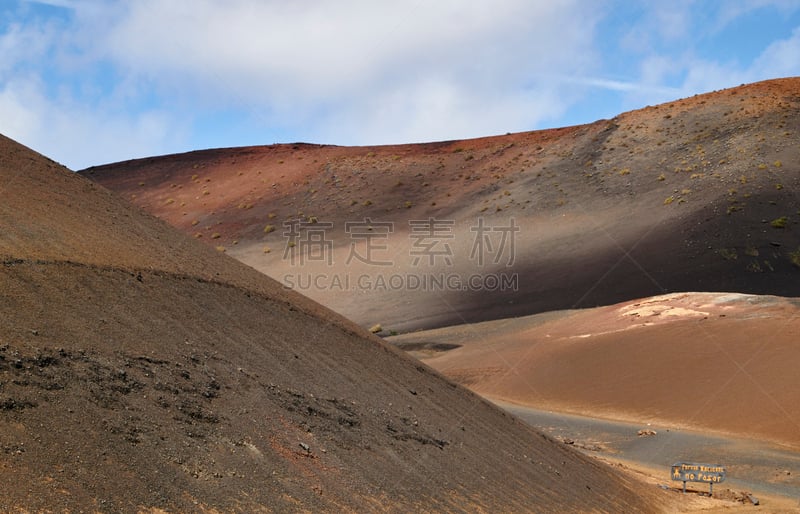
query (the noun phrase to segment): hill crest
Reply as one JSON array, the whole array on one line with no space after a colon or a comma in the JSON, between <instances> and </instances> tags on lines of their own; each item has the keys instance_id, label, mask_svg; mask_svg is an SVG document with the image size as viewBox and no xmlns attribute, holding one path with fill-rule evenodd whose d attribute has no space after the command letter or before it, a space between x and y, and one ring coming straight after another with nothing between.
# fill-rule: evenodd
<instances>
[{"instance_id":1,"label":"hill crest","mask_svg":"<svg viewBox=\"0 0 800 514\"><path fill-rule=\"evenodd\" d=\"M800 78L788 78L752 84L649 107L585 125L461 141L355 148L300 144L213 150L105 165L81 172L191 235L288 285L287 277L297 282L298 268L288 261L293 224L326 226L331 262L307 262L301 273L387 279L391 272L406 275L453 274L463 282L476 272L482 275L517 274L518 287L503 291L455 287L433 291L354 288L345 294L327 284L301 291L365 327L378 323L393 330L404 331L562 309L611 304L628 299L685 290L728 291L799 296L796 278L800 241L793 226L800 221L800 147ZM353 234L346 231L347 223L368 221L391 224L392 230L384 256L391 258L391 267L353 265ZM451 263L438 259L428 268L414 264L415 236L410 220L443 220L450 231L439 242L451 245ZM503 228L517 226L512 267L503 259L476 266L473 258L480 222L494 231L488 234L499 238Z\"/></svg>"}]
</instances>

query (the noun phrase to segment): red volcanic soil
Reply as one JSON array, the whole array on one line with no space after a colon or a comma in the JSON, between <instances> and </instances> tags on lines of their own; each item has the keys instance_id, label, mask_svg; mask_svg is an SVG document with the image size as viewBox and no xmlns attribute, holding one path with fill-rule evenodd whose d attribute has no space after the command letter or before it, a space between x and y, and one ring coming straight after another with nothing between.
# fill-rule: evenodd
<instances>
[{"instance_id":1,"label":"red volcanic soil","mask_svg":"<svg viewBox=\"0 0 800 514\"><path fill-rule=\"evenodd\" d=\"M670 504L658 490L553 441L332 312L120 201L113 193L0 136L0 257L0 511L82 512L437 511L645 512L663 510Z\"/></svg>"},{"instance_id":2,"label":"red volcanic soil","mask_svg":"<svg viewBox=\"0 0 800 514\"><path fill-rule=\"evenodd\" d=\"M166 222L319 301L364 326L380 323L388 330L405 331L563 309L597 306L674 291L725 291L800 296L798 277L800 186L800 78L790 78L752 84L641 109L587 125L470 140L413 145L350 148L303 144L209 150L97 166L80 173L122 194ZM495 287L497 278L506 279L505 287ZM397 275L394 285L380 285ZM374 243L367 260L368 238Z\"/></svg>"},{"instance_id":3,"label":"red volcanic soil","mask_svg":"<svg viewBox=\"0 0 800 514\"><path fill-rule=\"evenodd\" d=\"M490 398L527 406L603 418L718 432L752 439L767 440L800 449L800 381L795 369L800 356L800 303L793 299L725 293L678 293L580 311L569 311L406 334L391 341L413 352L446 376Z\"/></svg>"}]
</instances>

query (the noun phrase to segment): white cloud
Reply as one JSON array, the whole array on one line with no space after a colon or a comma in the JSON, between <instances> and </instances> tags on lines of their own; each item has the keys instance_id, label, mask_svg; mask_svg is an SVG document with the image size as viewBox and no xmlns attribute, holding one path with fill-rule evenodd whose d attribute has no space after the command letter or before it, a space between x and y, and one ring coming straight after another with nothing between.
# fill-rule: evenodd
<instances>
[{"instance_id":1,"label":"white cloud","mask_svg":"<svg viewBox=\"0 0 800 514\"><path fill-rule=\"evenodd\" d=\"M714 45L723 45L724 30L735 23L746 23L745 17L754 16L759 9L787 16L800 9L796 0L747 0L714 4L685 0L680 2L652 4L639 11L637 19L620 38L620 48L631 53L631 76L621 83L637 84L629 88L618 88L624 95L623 105L633 108L647 104L655 104L700 93L778 77L800 75L800 28L796 29L790 38L773 42L755 60L743 62L734 58L714 58ZM744 40L736 44L747 44Z\"/></svg>"},{"instance_id":2,"label":"white cloud","mask_svg":"<svg viewBox=\"0 0 800 514\"><path fill-rule=\"evenodd\" d=\"M769 45L753 62L742 65L735 63L722 63L698 59L689 60L683 64L686 72L682 87L683 92L698 91L709 91L775 78L796 76L800 75L800 27L793 31L792 35L786 39L776 41Z\"/></svg>"},{"instance_id":3,"label":"white cloud","mask_svg":"<svg viewBox=\"0 0 800 514\"><path fill-rule=\"evenodd\" d=\"M41 125L40 114L34 107L35 103L31 97L32 84L25 84L29 81L22 80L8 85L0 93L0 120L3 120L3 134L21 142L31 139Z\"/></svg>"},{"instance_id":4,"label":"white cloud","mask_svg":"<svg viewBox=\"0 0 800 514\"><path fill-rule=\"evenodd\" d=\"M92 0L46 0L41 3L67 8L68 14L47 25L35 22L8 32L1 37L0 80L3 105L0 115L0 130L76 167L135 155L154 154L189 135L186 127L209 112L245 111L256 125L312 141L359 144L447 139L529 129L564 112L581 86L566 87L555 77L597 72L593 43L595 23L602 14L579 0L551 2L520 0L463 0L377 2L364 0L307 0L289 3L279 0L106 1ZM19 104L23 88L1 75L4 68L18 75L29 63L39 63L37 85L26 89L28 98ZM17 50L26 57L4 62L3 55L14 55ZM154 120L147 129L142 119ZM14 122L2 121L13 113Z\"/></svg>"},{"instance_id":5,"label":"white cloud","mask_svg":"<svg viewBox=\"0 0 800 514\"><path fill-rule=\"evenodd\" d=\"M52 45L54 37L52 26L38 24L23 26L17 23L12 23L4 34L0 34L0 80L6 79L11 72L21 65L27 63L37 63Z\"/></svg>"},{"instance_id":6,"label":"white cloud","mask_svg":"<svg viewBox=\"0 0 800 514\"><path fill-rule=\"evenodd\" d=\"M209 104L248 105L270 116L265 123L281 123L280 118L313 122L319 116L349 128L337 140L373 140L381 133L396 142L410 136L415 140L457 136L447 128L470 123L470 133L484 133L504 124L503 131L523 129L565 107L565 103L552 95L547 103L525 99L544 95L555 84L542 82L549 74L594 71L593 28L599 14L579 2L531 2L524 0L485 1L381 2L358 0L294 2L238 0L231 2L205 0L188 3L143 0L130 5L126 15L107 28L107 56L131 71L188 94L204 95ZM334 126L320 128L317 132L335 135ZM509 107L509 99L523 100L516 108ZM376 114L390 109L391 117ZM397 102L383 109L382 102ZM489 130L486 120L496 120Z\"/></svg>"},{"instance_id":7,"label":"white cloud","mask_svg":"<svg viewBox=\"0 0 800 514\"><path fill-rule=\"evenodd\" d=\"M472 137L558 124L560 116L601 88L604 100L620 102L607 107L608 112L666 101L700 92L779 75L799 74L800 40L798 33L765 49L755 63L727 63L699 57L698 46L728 25L768 3L790 12L798 7L795 0L749 0L712 6L687 0L671 4L649 3L632 7L619 1L452 0L379 2L364 0L172 0L44 0L37 2L65 8L52 18L17 19L0 34L0 130L74 167L106 161L187 149L206 125L199 125L199 119L247 117L245 124L254 131L325 143L368 144ZM597 34L600 20L624 6L623 13L607 33ZM238 143L217 131L218 146ZM214 145L214 138L204 134L204 145Z\"/></svg>"},{"instance_id":8,"label":"white cloud","mask_svg":"<svg viewBox=\"0 0 800 514\"><path fill-rule=\"evenodd\" d=\"M75 169L97 164L163 153L186 137L186 128L164 113L153 111L145 111L130 115L119 115L114 112L103 112L77 104L66 98L49 99L37 78L27 77L7 82L0 90L0 117L3 134Z\"/></svg>"},{"instance_id":9,"label":"white cloud","mask_svg":"<svg viewBox=\"0 0 800 514\"><path fill-rule=\"evenodd\" d=\"M756 80L770 77L793 76L800 76L800 27L797 27L789 38L775 42L765 49L755 62L749 74Z\"/></svg>"},{"instance_id":10,"label":"white cloud","mask_svg":"<svg viewBox=\"0 0 800 514\"><path fill-rule=\"evenodd\" d=\"M143 0L129 5L130 11L107 33L110 55L134 69L155 74L193 76L246 94L261 101L265 95L296 96L324 99L345 93L349 89L382 83L387 79L414 80L404 72L419 74L451 72L461 73L481 67L485 72L502 71L520 75L519 69L534 69L557 64L551 51L559 49L566 59L581 60L581 51L590 50L591 21L573 20L578 2L545 3L516 0L494 1L380 2L356 0L297 2L239 0L226 2L207 0L188 2L165 2ZM513 57L529 57L527 61L513 61Z\"/></svg>"}]
</instances>

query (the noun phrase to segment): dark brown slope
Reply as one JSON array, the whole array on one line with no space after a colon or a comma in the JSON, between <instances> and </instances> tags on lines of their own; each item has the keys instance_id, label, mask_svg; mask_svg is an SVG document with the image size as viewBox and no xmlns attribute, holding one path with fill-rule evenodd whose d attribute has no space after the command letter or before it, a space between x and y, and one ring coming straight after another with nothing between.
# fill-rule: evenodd
<instances>
[{"instance_id":1,"label":"dark brown slope","mask_svg":"<svg viewBox=\"0 0 800 514\"><path fill-rule=\"evenodd\" d=\"M660 500L605 467L553 442L315 304L284 290L270 279L183 236L163 224L117 201L110 193L5 138L0 138L0 227L0 320L0 511L43 511L252 511L256 510L395 511L425 510L546 511L593 510L614 512L655 510Z\"/></svg>"},{"instance_id":2,"label":"dark brown slope","mask_svg":"<svg viewBox=\"0 0 800 514\"><path fill-rule=\"evenodd\" d=\"M85 175L121 193L159 217L281 281L298 273L284 258L287 241L281 222L312 219L333 223L334 273L350 276L452 272L464 277L474 273L519 273L519 287L509 291L354 290L349 295L315 286L303 292L366 326L379 321L390 328L405 330L568 308L594 306L674 291L727 291L800 296L798 277L800 164L800 78L790 78L747 85L622 114L590 125L471 140L419 145L355 148L297 144L203 151L113 164L85 170ZM388 249L378 257L392 256L391 268L346 266L352 240L343 230L344 222L367 219L395 223ZM456 221L452 234L453 266L437 261L433 269L412 265L408 221L431 218ZM512 269L487 265L477 267L470 257L476 226L482 216L487 226L502 228L513 217L519 227ZM327 264L310 262L303 272L332 273ZM771 221L786 219L784 228L774 228ZM263 231L267 224L277 227L272 233Z\"/></svg>"}]
</instances>

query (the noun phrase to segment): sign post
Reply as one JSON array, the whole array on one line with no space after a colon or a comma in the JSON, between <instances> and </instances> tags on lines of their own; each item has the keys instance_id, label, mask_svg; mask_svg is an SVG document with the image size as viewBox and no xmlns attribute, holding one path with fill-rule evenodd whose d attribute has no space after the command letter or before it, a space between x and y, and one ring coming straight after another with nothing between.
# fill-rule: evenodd
<instances>
[{"instance_id":1,"label":"sign post","mask_svg":"<svg viewBox=\"0 0 800 514\"><path fill-rule=\"evenodd\" d=\"M685 495L686 489L686 482L693 482L708 483L710 488L709 493L713 497L713 484L724 482L726 475L726 471L723 466L715 464L708 464L684 462L679 462L671 465L671 477L673 481L683 481L683 492Z\"/></svg>"}]
</instances>

